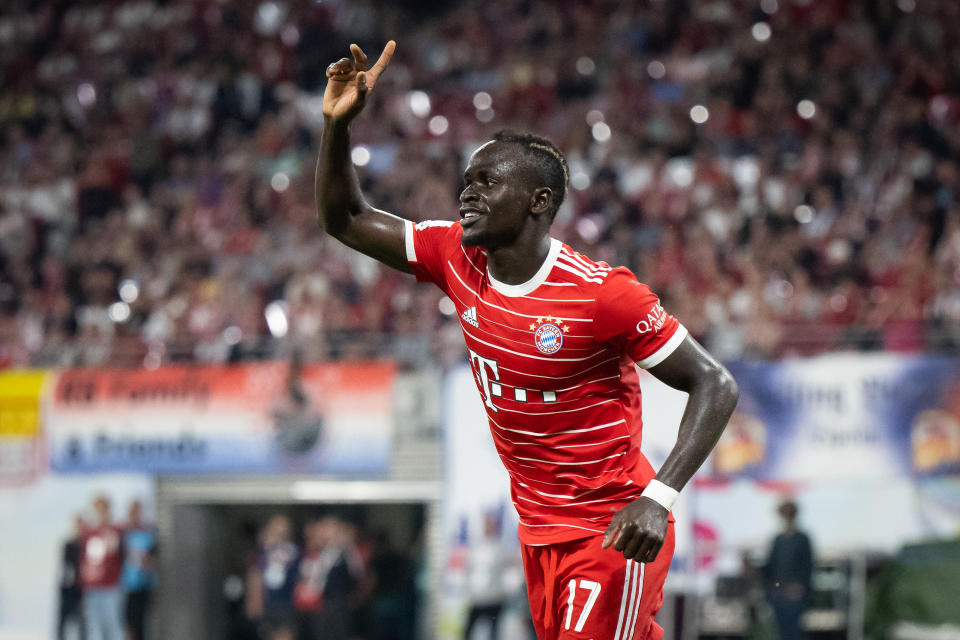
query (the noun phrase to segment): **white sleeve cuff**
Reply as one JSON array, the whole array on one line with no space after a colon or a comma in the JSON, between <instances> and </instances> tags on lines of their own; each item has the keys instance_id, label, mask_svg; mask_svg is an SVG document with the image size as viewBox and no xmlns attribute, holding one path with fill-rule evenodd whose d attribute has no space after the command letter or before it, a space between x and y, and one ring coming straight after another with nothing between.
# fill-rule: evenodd
<instances>
[{"instance_id":1,"label":"white sleeve cuff","mask_svg":"<svg viewBox=\"0 0 960 640\"><path fill-rule=\"evenodd\" d=\"M416 263L417 259L415 251L414 238L414 224L409 220L404 220L404 227L405 245L407 261L411 263Z\"/></svg>"},{"instance_id":2,"label":"white sleeve cuff","mask_svg":"<svg viewBox=\"0 0 960 640\"><path fill-rule=\"evenodd\" d=\"M640 367L644 369L649 369L659 364L669 356L683 341L689 333L681 323L667 342L651 355L637 362Z\"/></svg>"}]
</instances>

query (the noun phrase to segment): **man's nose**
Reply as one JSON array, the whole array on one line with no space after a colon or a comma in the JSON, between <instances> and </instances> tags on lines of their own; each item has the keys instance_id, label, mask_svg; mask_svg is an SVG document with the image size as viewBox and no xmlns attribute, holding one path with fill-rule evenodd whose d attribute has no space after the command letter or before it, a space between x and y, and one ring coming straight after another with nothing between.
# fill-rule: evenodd
<instances>
[{"instance_id":1,"label":"man's nose","mask_svg":"<svg viewBox=\"0 0 960 640\"><path fill-rule=\"evenodd\" d=\"M475 200L477 198L476 193L472 191L470 187L466 187L460 192L459 200L461 204L465 203L471 200Z\"/></svg>"}]
</instances>

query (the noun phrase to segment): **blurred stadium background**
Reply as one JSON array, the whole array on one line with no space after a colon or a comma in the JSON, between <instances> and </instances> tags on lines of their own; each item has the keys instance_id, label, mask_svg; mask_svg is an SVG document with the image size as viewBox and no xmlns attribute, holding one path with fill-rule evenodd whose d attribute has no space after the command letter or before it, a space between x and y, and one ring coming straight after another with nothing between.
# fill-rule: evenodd
<instances>
[{"instance_id":1,"label":"blurred stadium background","mask_svg":"<svg viewBox=\"0 0 960 640\"><path fill-rule=\"evenodd\" d=\"M166 639L288 637L258 634L274 598L293 598L286 574L264 564L264 546L307 557L316 538L346 549L355 590L346 608L354 639L463 638L470 606L502 602L497 628L503 640L529 640L514 521L504 474L490 445L450 300L337 245L314 226L312 176L325 68L356 41L373 57L391 37L398 52L353 131L353 156L371 203L414 220L452 217L468 152L498 129L530 130L551 138L569 156L571 189L553 234L592 257L631 267L702 342L728 364L742 386L741 405L716 452L677 504L679 543L661 619L669 640L775 638L761 578L781 500L795 499L815 549L813 597L804 621L810 638L920 640L960 639L960 38L960 4L952 0L502 0L422 3L360 0L142 0L120 1L5 0L0 15L0 640L51 638L71 592L69 546L78 516L92 525L94 496L107 496L119 525L137 499L158 540L148 637ZM656 465L671 447L684 398L646 379L644 450ZM468 637L489 638L490 623L480 619Z\"/></svg>"}]
</instances>

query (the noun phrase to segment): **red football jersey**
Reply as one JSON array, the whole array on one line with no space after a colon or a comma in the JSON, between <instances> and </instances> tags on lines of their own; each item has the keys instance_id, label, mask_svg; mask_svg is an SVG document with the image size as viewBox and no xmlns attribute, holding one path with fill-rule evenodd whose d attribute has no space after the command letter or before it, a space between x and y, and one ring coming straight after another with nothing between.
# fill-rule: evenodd
<instances>
[{"instance_id":1,"label":"red football jersey","mask_svg":"<svg viewBox=\"0 0 960 640\"><path fill-rule=\"evenodd\" d=\"M686 338L687 330L662 308L656 295L628 270L591 261L554 238L543 266L527 283L512 285L499 282L488 273L486 250L461 246L461 225L452 222L430 221L405 225L406 256L418 280L436 283L454 302L462 327L476 382L484 402L494 443L510 477L512 498L520 518L519 537L524 544L549 544L602 534L614 512L637 497L655 473L641 451L641 402L639 382L634 362L647 369L663 361Z\"/></svg>"}]
</instances>

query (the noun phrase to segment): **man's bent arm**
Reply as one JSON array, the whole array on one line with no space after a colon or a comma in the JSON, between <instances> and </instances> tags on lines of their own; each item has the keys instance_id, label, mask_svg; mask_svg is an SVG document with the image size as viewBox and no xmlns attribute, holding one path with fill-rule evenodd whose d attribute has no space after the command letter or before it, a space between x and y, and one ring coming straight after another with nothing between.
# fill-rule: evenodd
<instances>
[{"instance_id":1,"label":"man's bent arm","mask_svg":"<svg viewBox=\"0 0 960 640\"><path fill-rule=\"evenodd\" d=\"M648 371L667 385L690 394L681 420L677 441L657 475L656 480L665 485L656 492L650 492L648 487L642 496L616 513L604 536L602 546L606 548L611 546L627 558L643 562L654 562L666 538L668 506L705 460L720 437L737 403L739 392L735 381L726 369L711 356L696 340L688 336L663 362Z\"/></svg>"},{"instance_id":2,"label":"man's bent arm","mask_svg":"<svg viewBox=\"0 0 960 640\"><path fill-rule=\"evenodd\" d=\"M657 474L656 479L678 491L683 488L706 459L720 437L737 403L739 395L738 386L729 372L718 362L695 340L688 336L671 355L658 365L648 371L668 386L690 394L680 422L677 442Z\"/></svg>"},{"instance_id":3,"label":"man's bent arm","mask_svg":"<svg viewBox=\"0 0 960 640\"><path fill-rule=\"evenodd\" d=\"M409 273L411 269L407 261L404 240L404 221L400 218L372 207L364 199L350 155L349 123L325 118L315 176L316 209L320 226L331 235L347 245L394 268Z\"/></svg>"},{"instance_id":4,"label":"man's bent arm","mask_svg":"<svg viewBox=\"0 0 960 640\"><path fill-rule=\"evenodd\" d=\"M350 45L351 58L344 58L327 66L326 74L328 81L324 91L322 110L324 119L315 177L315 195L318 218L321 228L349 246L394 268L407 272L411 271L406 259L404 220L372 207L364 200L351 159L349 124L364 108L367 96L389 63L397 44L391 40L386 45L379 59L371 68L367 69L367 57L357 44Z\"/></svg>"}]
</instances>

